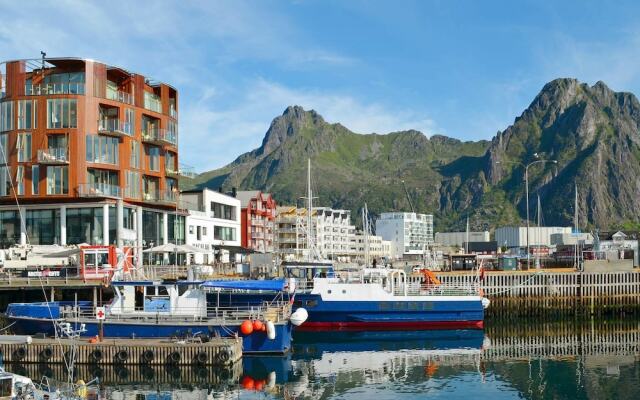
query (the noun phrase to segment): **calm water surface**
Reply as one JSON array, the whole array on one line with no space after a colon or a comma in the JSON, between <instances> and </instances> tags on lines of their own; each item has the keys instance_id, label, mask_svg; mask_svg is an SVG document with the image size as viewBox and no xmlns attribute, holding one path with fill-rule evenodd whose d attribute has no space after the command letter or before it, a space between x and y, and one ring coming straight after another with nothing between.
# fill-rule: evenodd
<instances>
[{"instance_id":1,"label":"calm water surface","mask_svg":"<svg viewBox=\"0 0 640 400\"><path fill-rule=\"evenodd\" d=\"M138 400L149 399L376 399L510 399L640 399L640 320L609 320L565 323L532 321L488 322L486 331L384 332L313 334L296 335L294 353L286 357L247 357L232 370L223 372L201 368L115 369L93 369L85 366L79 368L78 375L86 380L94 375L102 375L101 398ZM48 375L63 374L53 367L41 366L8 366L8 369L35 377L44 373Z\"/></svg>"}]
</instances>

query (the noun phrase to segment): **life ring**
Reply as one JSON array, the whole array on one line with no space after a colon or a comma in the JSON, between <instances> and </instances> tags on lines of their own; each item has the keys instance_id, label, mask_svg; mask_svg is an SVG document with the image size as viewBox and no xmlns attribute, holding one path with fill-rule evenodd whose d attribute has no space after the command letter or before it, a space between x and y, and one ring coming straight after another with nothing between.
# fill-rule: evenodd
<instances>
[{"instance_id":1,"label":"life ring","mask_svg":"<svg viewBox=\"0 0 640 400\"><path fill-rule=\"evenodd\" d=\"M155 356L155 355L153 351L154 350L148 349L144 351L141 356L142 362L146 364L150 363L154 360Z\"/></svg>"},{"instance_id":2,"label":"life ring","mask_svg":"<svg viewBox=\"0 0 640 400\"><path fill-rule=\"evenodd\" d=\"M268 339L273 340L276 338L276 334L275 327L274 323L272 321L268 320L266 323L267 335Z\"/></svg>"},{"instance_id":3,"label":"life ring","mask_svg":"<svg viewBox=\"0 0 640 400\"><path fill-rule=\"evenodd\" d=\"M223 364L228 362L231 357L229 350L224 348L219 350L215 356L216 362L220 364Z\"/></svg>"},{"instance_id":4,"label":"life ring","mask_svg":"<svg viewBox=\"0 0 640 400\"><path fill-rule=\"evenodd\" d=\"M94 349L90 354L90 360L95 363L97 363L101 361L103 357L103 355L102 350L98 349Z\"/></svg>"},{"instance_id":5,"label":"life ring","mask_svg":"<svg viewBox=\"0 0 640 400\"><path fill-rule=\"evenodd\" d=\"M125 363L128 360L129 356L128 352L126 350L122 349L117 352L115 356L117 362L121 363Z\"/></svg>"},{"instance_id":6,"label":"life ring","mask_svg":"<svg viewBox=\"0 0 640 400\"><path fill-rule=\"evenodd\" d=\"M195 362L198 364L206 364L208 360L208 356L206 352L202 351L200 352L198 352L195 357Z\"/></svg>"},{"instance_id":7,"label":"life ring","mask_svg":"<svg viewBox=\"0 0 640 400\"><path fill-rule=\"evenodd\" d=\"M17 360L22 360L26 357L28 353L26 347L22 346L20 347L14 351L13 356L14 359Z\"/></svg>"},{"instance_id":8,"label":"life ring","mask_svg":"<svg viewBox=\"0 0 640 400\"><path fill-rule=\"evenodd\" d=\"M51 359L53 355L53 349L50 347L46 347L41 351L39 355L41 360L43 361L47 361Z\"/></svg>"},{"instance_id":9,"label":"life ring","mask_svg":"<svg viewBox=\"0 0 640 400\"><path fill-rule=\"evenodd\" d=\"M168 362L171 364L176 364L180 363L181 359L181 354L177 351L172 351L168 356Z\"/></svg>"}]
</instances>

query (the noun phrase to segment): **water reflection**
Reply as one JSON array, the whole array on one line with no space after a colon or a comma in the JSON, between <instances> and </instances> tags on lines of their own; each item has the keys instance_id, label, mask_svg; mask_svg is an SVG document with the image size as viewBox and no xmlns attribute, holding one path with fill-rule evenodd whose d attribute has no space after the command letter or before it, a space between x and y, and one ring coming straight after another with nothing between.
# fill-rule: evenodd
<instances>
[{"instance_id":1,"label":"water reflection","mask_svg":"<svg viewBox=\"0 0 640 400\"><path fill-rule=\"evenodd\" d=\"M82 366L78 368L77 375L87 380L100 374L102 378L101 398L118 399L224 399L231 398L326 399L332 398L355 399L370 397L375 399L458 398L490 398L564 399L640 398L640 320L576 323L542 322L529 320L490 326L484 331L365 332L303 333L295 337L293 354L286 357L246 357L231 370L195 367L182 369L137 367L124 370L110 367L97 370ZM65 374L58 366L8 366L31 376L46 374L57 378Z\"/></svg>"}]
</instances>

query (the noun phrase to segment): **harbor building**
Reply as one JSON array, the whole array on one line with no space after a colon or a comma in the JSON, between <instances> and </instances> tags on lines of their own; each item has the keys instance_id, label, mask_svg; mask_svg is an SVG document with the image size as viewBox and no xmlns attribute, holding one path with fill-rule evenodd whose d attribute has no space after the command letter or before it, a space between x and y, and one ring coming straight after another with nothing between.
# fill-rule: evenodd
<instances>
[{"instance_id":1,"label":"harbor building","mask_svg":"<svg viewBox=\"0 0 640 400\"><path fill-rule=\"evenodd\" d=\"M528 242L530 247L549 247L562 243L556 243L557 238L562 237L557 235L567 235L572 233L572 227L529 227L529 235ZM522 227L501 227L496 229L495 234L495 239L499 247L514 248L527 248L527 226Z\"/></svg>"},{"instance_id":2,"label":"harbor building","mask_svg":"<svg viewBox=\"0 0 640 400\"><path fill-rule=\"evenodd\" d=\"M67 244L112 244L144 248L169 242L184 242L184 213L176 212L178 187L178 93L172 86L120 67L82 58L44 58L9 61L0 65L0 246Z\"/></svg>"},{"instance_id":3,"label":"harbor building","mask_svg":"<svg viewBox=\"0 0 640 400\"><path fill-rule=\"evenodd\" d=\"M464 247L465 242L490 242L490 235L489 231L480 231L478 232L439 232L435 233L435 243L441 246L448 247Z\"/></svg>"},{"instance_id":4,"label":"harbor building","mask_svg":"<svg viewBox=\"0 0 640 400\"><path fill-rule=\"evenodd\" d=\"M401 258L406 255L419 255L424 253L426 247L434 242L433 227L433 215L404 212L390 212L386 213L382 213L376 221L376 234L391 242L394 253L394 258Z\"/></svg>"},{"instance_id":5,"label":"harbor building","mask_svg":"<svg viewBox=\"0 0 640 400\"><path fill-rule=\"evenodd\" d=\"M232 195L241 201L241 246L259 253L272 253L274 250L274 223L276 215L276 202L269 193L264 193L260 191L237 191L233 190Z\"/></svg>"},{"instance_id":6,"label":"harbor building","mask_svg":"<svg viewBox=\"0 0 640 400\"><path fill-rule=\"evenodd\" d=\"M349 261L352 254L351 249L352 239L355 234L355 226L351 224L351 213L347 210L338 210L325 207L313 208L311 219L311 230L312 238L319 253L318 256L322 258L343 261ZM278 208L278 215L276 219L277 233L276 237L277 251L283 259L300 259L307 256L307 237L308 227L307 209L290 206Z\"/></svg>"},{"instance_id":7,"label":"harbor building","mask_svg":"<svg viewBox=\"0 0 640 400\"><path fill-rule=\"evenodd\" d=\"M351 241L350 251L351 257L353 261L361 261L365 259L365 254L368 240L368 251L370 259L383 259L390 260L393 256L391 246L391 241L383 240L381 236L373 235L369 234L367 239L363 231L358 230L350 237Z\"/></svg>"},{"instance_id":8,"label":"harbor building","mask_svg":"<svg viewBox=\"0 0 640 400\"><path fill-rule=\"evenodd\" d=\"M203 249L207 253L194 255L196 263L211 263L215 260L229 263L229 252L233 252L234 248L239 250L241 245L240 235L241 227L241 203L239 199L210 189L183 191L181 195L181 204L188 214L186 218L186 244Z\"/></svg>"}]
</instances>

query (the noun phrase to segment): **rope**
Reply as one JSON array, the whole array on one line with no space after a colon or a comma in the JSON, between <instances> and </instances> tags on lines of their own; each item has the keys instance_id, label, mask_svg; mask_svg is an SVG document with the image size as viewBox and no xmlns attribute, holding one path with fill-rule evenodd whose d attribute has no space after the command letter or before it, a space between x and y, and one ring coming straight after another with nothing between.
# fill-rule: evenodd
<instances>
[{"instance_id":1,"label":"rope","mask_svg":"<svg viewBox=\"0 0 640 400\"><path fill-rule=\"evenodd\" d=\"M4 331L8 329L16 323L18 321L14 321L14 322L7 326L1 329L0 328L0 332Z\"/></svg>"},{"instance_id":2,"label":"rope","mask_svg":"<svg viewBox=\"0 0 640 400\"><path fill-rule=\"evenodd\" d=\"M513 285L513 286L504 290L499 291L491 293L491 295L495 295L508 292L524 285L536 277L544 274L543 271L539 271L534 274L528 279L521 283L517 285Z\"/></svg>"}]
</instances>

